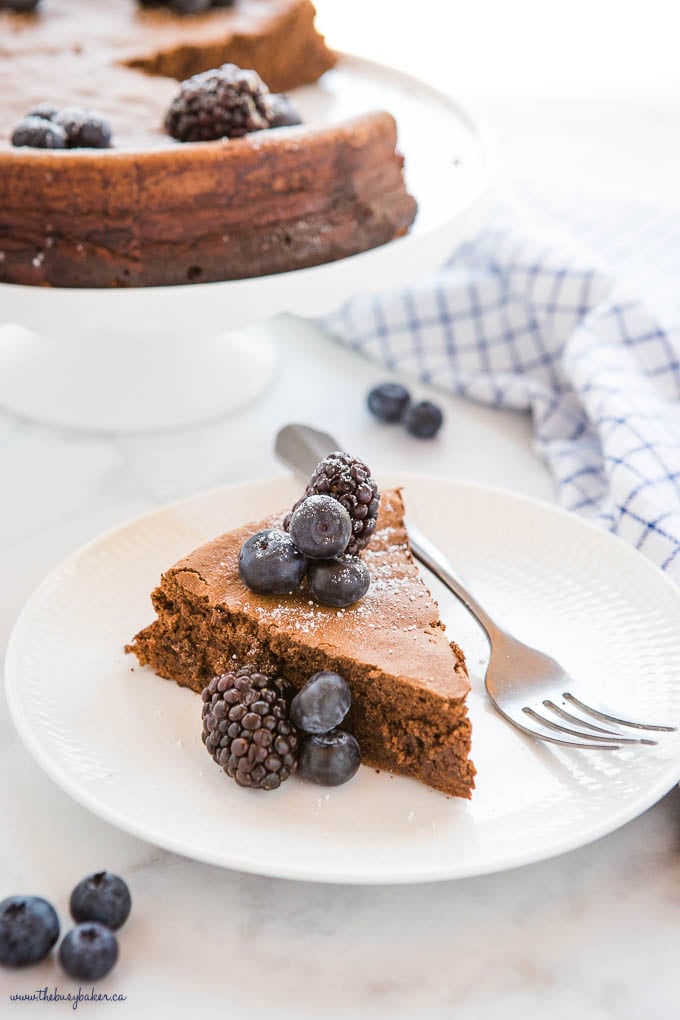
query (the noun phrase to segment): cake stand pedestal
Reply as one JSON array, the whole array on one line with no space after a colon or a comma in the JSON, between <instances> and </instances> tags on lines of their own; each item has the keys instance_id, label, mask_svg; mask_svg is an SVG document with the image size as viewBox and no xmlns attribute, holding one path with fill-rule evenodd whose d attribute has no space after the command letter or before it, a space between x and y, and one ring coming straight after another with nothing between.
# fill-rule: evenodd
<instances>
[{"instance_id":1,"label":"cake stand pedestal","mask_svg":"<svg viewBox=\"0 0 680 1020\"><path fill-rule=\"evenodd\" d=\"M95 338L52 337L32 333L19 326L7 326L0 330L0 406L20 416L59 426L97 431L130 432L177 428L217 419L254 400L272 378L276 364L275 345L257 327L234 331L222 335L193 338L147 334L142 338L102 331Z\"/></svg>"},{"instance_id":2,"label":"cake stand pedestal","mask_svg":"<svg viewBox=\"0 0 680 1020\"><path fill-rule=\"evenodd\" d=\"M333 263L268 277L175 287L97 290L0 285L0 407L24 417L64 427L123 432L183 427L220 418L253 400L269 383L276 368L276 316L286 312L305 317L328 315L355 295L401 288L438 269L481 225L490 192L493 168L492 147L479 121L458 101L406 73L346 54L315 86L298 89L294 96L306 121L337 121L372 108L393 110L398 120L400 150L405 154L407 185L420 205L411 233L386 245Z\"/></svg>"}]
</instances>

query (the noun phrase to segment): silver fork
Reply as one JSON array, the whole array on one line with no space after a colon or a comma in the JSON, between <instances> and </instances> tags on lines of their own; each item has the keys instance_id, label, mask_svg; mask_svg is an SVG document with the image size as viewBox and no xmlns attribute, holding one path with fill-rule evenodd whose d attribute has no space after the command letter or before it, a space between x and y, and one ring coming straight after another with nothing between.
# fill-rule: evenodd
<instances>
[{"instance_id":1,"label":"silver fork","mask_svg":"<svg viewBox=\"0 0 680 1020\"><path fill-rule=\"evenodd\" d=\"M572 693L573 681L556 660L516 639L497 624L464 585L447 559L411 522L406 522L413 556L428 569L464 604L485 631L490 647L490 657L485 678L486 690L496 708L511 724L524 733L547 742L568 747L596 750L618 750L630 744L657 744L656 740L642 736L628 736L615 727L652 732L673 732L677 727L636 722L589 705ZM278 432L275 447L277 455L299 475L307 478L318 462L329 453L343 448L330 435L303 425L288 425Z\"/></svg>"}]
</instances>

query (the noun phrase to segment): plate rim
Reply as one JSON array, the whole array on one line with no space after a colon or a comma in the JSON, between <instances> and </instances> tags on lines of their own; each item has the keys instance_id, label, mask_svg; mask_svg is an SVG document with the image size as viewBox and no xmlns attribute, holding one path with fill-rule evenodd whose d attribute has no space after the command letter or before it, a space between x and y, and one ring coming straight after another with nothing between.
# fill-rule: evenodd
<instances>
[{"instance_id":1,"label":"plate rim","mask_svg":"<svg viewBox=\"0 0 680 1020\"><path fill-rule=\"evenodd\" d=\"M456 862L415 873L396 869L377 877L373 871L335 871L327 874L279 861L274 867L265 860L240 857L238 853L219 854L207 852L189 840L181 841L150 830L98 800L96 794L86 791L42 746L21 701L19 680L21 669L20 642L34 609L45 593L66 570L99 546L104 545L117 535L142 524L152 518L218 496L289 480L291 475L278 474L209 488L153 508L110 527L83 544L51 570L30 595L16 618L8 641L4 665L4 690L11 720L26 750L51 780L70 797L98 817L122 831L164 850L208 864L261 876L326 884L361 885L401 885L479 877L506 871L551 859L598 841L644 813L680 782L680 757L671 760L645 789L644 794L592 827L584 839L583 833L560 839L558 848L548 846L535 851L529 849L511 855L500 853L485 859L481 866L456 868ZM534 496L527 496L498 486L415 472L375 471L381 484L407 486L420 483L442 483L486 497L508 499L516 504L552 514L557 520L584 528L616 549L663 585L671 598L680 603L680 589L654 564L622 539L556 504Z\"/></svg>"}]
</instances>

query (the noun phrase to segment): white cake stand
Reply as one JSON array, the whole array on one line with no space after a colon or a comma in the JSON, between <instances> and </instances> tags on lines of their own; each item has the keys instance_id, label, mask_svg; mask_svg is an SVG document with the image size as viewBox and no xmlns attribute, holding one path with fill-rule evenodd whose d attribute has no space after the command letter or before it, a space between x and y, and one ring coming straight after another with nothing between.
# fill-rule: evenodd
<instances>
[{"instance_id":1,"label":"white cake stand","mask_svg":"<svg viewBox=\"0 0 680 1020\"><path fill-rule=\"evenodd\" d=\"M436 269L479 228L490 191L493 159L488 137L477 119L461 103L402 72L347 54L318 84L294 93L305 119L333 121L378 107L395 113L399 128L399 145L405 156L408 187L420 205L417 219L409 235L373 250L329 264L288 273L238 281L159 288L109 289L66 289L0 285L0 406L24 417L59 426L125 432L186 426L218 418L254 399L268 383L276 367L276 316L287 312L310 318L330 313L355 294L399 288Z\"/></svg>"}]
</instances>

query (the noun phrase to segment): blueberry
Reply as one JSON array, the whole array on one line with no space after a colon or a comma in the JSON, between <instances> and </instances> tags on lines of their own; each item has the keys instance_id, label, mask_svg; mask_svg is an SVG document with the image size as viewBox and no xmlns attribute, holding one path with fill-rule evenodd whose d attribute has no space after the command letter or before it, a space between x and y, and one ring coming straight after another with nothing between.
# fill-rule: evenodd
<instances>
[{"instance_id":1,"label":"blueberry","mask_svg":"<svg viewBox=\"0 0 680 1020\"><path fill-rule=\"evenodd\" d=\"M256 533L244 543L239 554L239 570L242 581L253 591L265 594L285 594L299 587L307 568L307 560L294 544L289 534L276 528Z\"/></svg>"},{"instance_id":2,"label":"blueberry","mask_svg":"<svg viewBox=\"0 0 680 1020\"><path fill-rule=\"evenodd\" d=\"M324 734L340 725L345 718L351 706L351 692L349 686L343 677L333 671L322 671L314 674L293 698L290 709L291 719L297 728L309 734Z\"/></svg>"},{"instance_id":3,"label":"blueberry","mask_svg":"<svg viewBox=\"0 0 680 1020\"><path fill-rule=\"evenodd\" d=\"M427 401L423 401L410 407L405 414L404 423L408 432L419 438L433 438L439 430L443 422L443 413L437 405Z\"/></svg>"},{"instance_id":4,"label":"blueberry","mask_svg":"<svg viewBox=\"0 0 680 1020\"><path fill-rule=\"evenodd\" d=\"M96 981L107 975L116 963L118 956L118 945L116 937L110 929L96 922L86 922L73 927L63 939L59 949L59 960L65 971L73 978L90 981Z\"/></svg>"},{"instance_id":5,"label":"blueberry","mask_svg":"<svg viewBox=\"0 0 680 1020\"><path fill-rule=\"evenodd\" d=\"M267 114L267 118L270 128L275 128L300 125L302 123L302 119L296 107L287 95L270 93L265 100Z\"/></svg>"},{"instance_id":6,"label":"blueberry","mask_svg":"<svg viewBox=\"0 0 680 1020\"><path fill-rule=\"evenodd\" d=\"M350 734L341 730L336 730L330 733L309 736L303 741L299 759L298 772L301 777L323 786L337 786L349 781L357 772L361 763L361 752L356 739Z\"/></svg>"},{"instance_id":7,"label":"blueberry","mask_svg":"<svg viewBox=\"0 0 680 1020\"><path fill-rule=\"evenodd\" d=\"M348 510L333 496L316 494L306 498L293 513L289 525L289 533L296 547L309 558L318 559L332 559L344 554L352 536L352 523Z\"/></svg>"},{"instance_id":8,"label":"blueberry","mask_svg":"<svg viewBox=\"0 0 680 1020\"><path fill-rule=\"evenodd\" d=\"M410 394L404 386L396 383L384 383L376 386L369 392L367 400L368 407L372 414L382 421L390 423L400 421L410 402Z\"/></svg>"},{"instance_id":9,"label":"blueberry","mask_svg":"<svg viewBox=\"0 0 680 1020\"><path fill-rule=\"evenodd\" d=\"M67 135L61 126L36 116L29 116L20 122L14 130L11 139L13 147L28 147L48 149L63 149L67 147L68 143Z\"/></svg>"},{"instance_id":10,"label":"blueberry","mask_svg":"<svg viewBox=\"0 0 680 1020\"><path fill-rule=\"evenodd\" d=\"M321 604L338 608L343 608L356 602L366 594L370 585L370 577L368 569L358 557L345 557L341 559L313 561L309 564L307 584L310 594Z\"/></svg>"},{"instance_id":11,"label":"blueberry","mask_svg":"<svg viewBox=\"0 0 680 1020\"><path fill-rule=\"evenodd\" d=\"M69 146L73 148L109 148L112 136L111 128L103 117L98 113L78 107L69 107L57 114L54 121L63 128L67 135Z\"/></svg>"},{"instance_id":12,"label":"blueberry","mask_svg":"<svg viewBox=\"0 0 680 1020\"><path fill-rule=\"evenodd\" d=\"M28 117L38 117L44 120L53 121L59 112L58 108L53 104L49 102L42 102L31 109L26 115Z\"/></svg>"},{"instance_id":13,"label":"blueberry","mask_svg":"<svg viewBox=\"0 0 680 1020\"><path fill-rule=\"evenodd\" d=\"M0 10L9 10L22 13L28 13L33 11L38 7L39 0L0 0Z\"/></svg>"},{"instance_id":14,"label":"blueberry","mask_svg":"<svg viewBox=\"0 0 680 1020\"><path fill-rule=\"evenodd\" d=\"M46 957L56 942L59 935L60 927L58 917L52 905L42 898L31 896L11 896L0 903L0 964L10 967L19 967L39 962Z\"/></svg>"},{"instance_id":15,"label":"blueberry","mask_svg":"<svg viewBox=\"0 0 680 1020\"><path fill-rule=\"evenodd\" d=\"M197 14L208 10L211 5L211 0L169 0L168 6L179 13L184 14Z\"/></svg>"},{"instance_id":16,"label":"blueberry","mask_svg":"<svg viewBox=\"0 0 680 1020\"><path fill-rule=\"evenodd\" d=\"M113 930L120 928L128 918L131 908L131 899L127 884L119 877L104 871L87 876L75 886L70 899L70 910L75 922L96 921Z\"/></svg>"}]
</instances>

